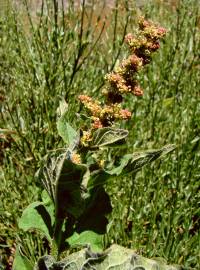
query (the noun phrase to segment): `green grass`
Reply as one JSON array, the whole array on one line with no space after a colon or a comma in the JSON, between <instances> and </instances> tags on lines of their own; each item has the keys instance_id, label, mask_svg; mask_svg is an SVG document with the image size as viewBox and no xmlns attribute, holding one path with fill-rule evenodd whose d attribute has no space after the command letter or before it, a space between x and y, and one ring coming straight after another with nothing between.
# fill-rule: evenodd
<instances>
[{"instance_id":1,"label":"green grass","mask_svg":"<svg viewBox=\"0 0 200 270\"><path fill-rule=\"evenodd\" d=\"M0 241L5 253L9 253L9 247L19 238L25 242L31 237L18 232L17 221L25 206L41 195L41 184L35 180L34 174L46 152L63 145L56 132L56 110L60 100L64 97L70 105L69 119L75 127L79 123L73 112L79 112L75 96L83 92L97 97L102 86L104 75L113 68L118 58L122 59L126 49L122 44L125 31L134 33L135 25L135 14L142 14L170 30L159 51L153 58L153 62L140 74L140 80L145 92L142 98L131 97L125 102L133 112L133 117L129 123L124 126L130 131L128 145L128 150L158 148L168 143L175 143L177 147L176 151L163 160L145 168L134 178L117 179L108 185L107 189L112 196L113 212L110 221L108 233L105 238L105 245L115 242L134 249L148 257L162 256L169 262L199 268L199 260L200 238L199 234L200 198L199 192L200 166L200 104L199 81L200 76L198 55L200 46L199 31L199 12L198 1L187 1L181 0L174 6L156 1L149 1L135 11L133 0L126 12L125 0L120 2L125 6L123 12L117 0L118 9L113 9L107 19L101 7L95 11L90 7L74 12L72 5L65 14L57 19L50 7L48 12L52 15L48 18L41 14L35 20L25 9L22 20L17 14L13 13L0 23L0 113L1 143L0 157L1 167L1 176ZM38 241L33 235L32 247L39 246ZM94 21L98 27L93 29Z\"/></svg>"}]
</instances>

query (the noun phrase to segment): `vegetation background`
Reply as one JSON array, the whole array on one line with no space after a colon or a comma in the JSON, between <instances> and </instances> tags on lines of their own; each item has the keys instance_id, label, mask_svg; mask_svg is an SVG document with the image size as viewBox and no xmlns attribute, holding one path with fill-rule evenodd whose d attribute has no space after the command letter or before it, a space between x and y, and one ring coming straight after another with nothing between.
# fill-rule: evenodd
<instances>
[{"instance_id":1,"label":"vegetation background","mask_svg":"<svg viewBox=\"0 0 200 270\"><path fill-rule=\"evenodd\" d=\"M105 237L105 248L114 242L133 249L147 257L163 257L169 262L200 269L200 236L199 232L200 216L200 88L200 69L199 60L200 38L199 32L200 24L199 1L192 0L162 1L157 0L145 1L127 1L123 0L107 1L68 1L68 5L62 1L40 1L36 10L31 6L35 1L18 1L17 6L5 5L0 11L0 175L1 180L0 191L0 229L1 265L2 269L11 269L12 259L16 243L22 243L24 252L33 260L49 250L45 240L33 233L21 233L17 227L17 221L25 207L34 200L40 198L42 187L40 182L36 181L34 174L40 165L40 161L47 152L62 146L62 143L56 132L56 112L60 99L65 98L69 105L69 120L75 128L81 125L78 115L80 108L76 97L82 93L100 98L100 91L104 83L104 75L111 70L127 53L127 49L123 42L126 33L135 31L138 16L143 15L168 29L168 34L159 51L154 55L152 63L140 73L139 78L145 93L142 99L130 96L125 103L133 112L132 120L122 126L130 131L127 147L129 151L160 147L169 143L177 144L177 150L167 158L145 168L139 173L133 182L130 177L111 182L107 187L112 197L113 212L109 219L108 231ZM0 1L1 8L5 1Z\"/></svg>"}]
</instances>

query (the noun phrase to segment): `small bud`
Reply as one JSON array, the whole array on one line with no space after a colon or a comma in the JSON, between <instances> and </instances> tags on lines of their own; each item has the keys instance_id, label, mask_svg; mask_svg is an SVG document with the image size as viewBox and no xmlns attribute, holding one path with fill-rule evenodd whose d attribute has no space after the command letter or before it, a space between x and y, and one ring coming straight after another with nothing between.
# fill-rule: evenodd
<instances>
[{"instance_id":1,"label":"small bud","mask_svg":"<svg viewBox=\"0 0 200 270\"><path fill-rule=\"evenodd\" d=\"M91 131L83 131L83 134L81 138L81 144L84 146L88 146L89 142L92 140L92 136Z\"/></svg>"},{"instance_id":2,"label":"small bud","mask_svg":"<svg viewBox=\"0 0 200 270\"><path fill-rule=\"evenodd\" d=\"M131 116L131 112L126 109L123 109L120 111L122 119L129 119Z\"/></svg>"},{"instance_id":3,"label":"small bud","mask_svg":"<svg viewBox=\"0 0 200 270\"><path fill-rule=\"evenodd\" d=\"M162 27L158 27L157 30L157 34L161 37L165 36L167 32L167 30L166 29Z\"/></svg>"},{"instance_id":4,"label":"small bud","mask_svg":"<svg viewBox=\"0 0 200 270\"><path fill-rule=\"evenodd\" d=\"M150 27L151 24L150 21L145 20L143 16L142 15L139 19L138 23L139 27L140 30L144 30L145 28Z\"/></svg>"},{"instance_id":5,"label":"small bud","mask_svg":"<svg viewBox=\"0 0 200 270\"><path fill-rule=\"evenodd\" d=\"M142 96L143 95L143 91L141 87L138 85L136 86L135 86L133 90L133 94L136 96Z\"/></svg>"},{"instance_id":6,"label":"small bud","mask_svg":"<svg viewBox=\"0 0 200 270\"><path fill-rule=\"evenodd\" d=\"M125 42L128 44L130 44L133 39L134 39L134 35L132 33L128 33L125 37Z\"/></svg>"},{"instance_id":7,"label":"small bud","mask_svg":"<svg viewBox=\"0 0 200 270\"><path fill-rule=\"evenodd\" d=\"M109 83L110 83L111 87L112 87L118 91L118 92L122 93L129 92L129 90L126 85L126 80L119 74L114 72L110 72L112 73L107 74L106 78Z\"/></svg>"},{"instance_id":8,"label":"small bud","mask_svg":"<svg viewBox=\"0 0 200 270\"><path fill-rule=\"evenodd\" d=\"M103 159L99 161L99 165L102 169L104 167L105 161L105 159L104 161Z\"/></svg>"},{"instance_id":9,"label":"small bud","mask_svg":"<svg viewBox=\"0 0 200 270\"><path fill-rule=\"evenodd\" d=\"M72 152L71 161L75 164L81 164L81 158L79 154L73 153Z\"/></svg>"},{"instance_id":10,"label":"small bud","mask_svg":"<svg viewBox=\"0 0 200 270\"><path fill-rule=\"evenodd\" d=\"M160 47L159 41L155 41L155 42L150 43L149 42L148 49L153 52L159 49Z\"/></svg>"},{"instance_id":11,"label":"small bud","mask_svg":"<svg viewBox=\"0 0 200 270\"><path fill-rule=\"evenodd\" d=\"M126 65L129 70L138 71L139 68L141 68L143 63L141 58L140 58L134 54L132 55L130 55L126 61Z\"/></svg>"}]
</instances>

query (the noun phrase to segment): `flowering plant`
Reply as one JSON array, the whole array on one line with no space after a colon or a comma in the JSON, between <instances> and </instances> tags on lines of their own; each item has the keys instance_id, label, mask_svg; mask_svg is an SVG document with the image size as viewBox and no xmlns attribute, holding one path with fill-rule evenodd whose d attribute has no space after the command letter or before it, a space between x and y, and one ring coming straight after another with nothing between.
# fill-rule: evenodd
<instances>
[{"instance_id":1,"label":"flowering plant","mask_svg":"<svg viewBox=\"0 0 200 270\"><path fill-rule=\"evenodd\" d=\"M110 73L105 76L105 86L102 92L104 99L104 103L94 99L86 95L81 95L78 97L86 112L89 116L84 117L90 121L76 131L67 121L67 107L65 103L61 103L59 108L60 114L57 124L58 133L66 144L66 148L57 150L45 157L43 163L37 175L44 185L45 189L42 195L42 202L34 202L25 209L19 222L19 227L24 230L37 229L49 240L51 248L51 252L53 256L59 259L63 251L73 246L89 244L93 250L99 251L103 249L102 237L106 232L106 226L108 222L107 216L112 210L112 208L109 197L104 187L105 183L117 176L127 174L134 174L145 165L168 153L174 149L174 145L168 145L158 150L149 150L140 152L128 153L122 156L110 155L110 149L125 145L128 131L117 127L118 120L127 120L131 118L131 112L127 109L123 109L122 104L124 95L131 94L138 96L143 96L143 91L138 82L137 77L137 73L146 65L150 63L152 54L159 49L159 40L165 36L166 30L143 18L140 18L138 32L134 35L128 33L125 40L128 45L130 50L130 55L125 59ZM15 266L22 258L18 250L15 262Z\"/></svg>"}]
</instances>

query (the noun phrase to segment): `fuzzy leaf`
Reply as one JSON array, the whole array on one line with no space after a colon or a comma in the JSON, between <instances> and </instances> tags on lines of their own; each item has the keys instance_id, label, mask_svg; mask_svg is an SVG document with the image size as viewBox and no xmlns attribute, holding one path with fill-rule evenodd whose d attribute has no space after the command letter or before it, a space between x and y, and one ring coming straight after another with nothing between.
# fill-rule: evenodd
<instances>
[{"instance_id":1,"label":"fuzzy leaf","mask_svg":"<svg viewBox=\"0 0 200 270\"><path fill-rule=\"evenodd\" d=\"M148 150L125 155L119 160L117 165L112 165L111 169L110 167L105 168L106 173L110 174L111 175L119 175L123 173L126 174L126 173L135 172L139 170L144 166L165 155L169 153L175 149L175 145L167 145L162 148L157 150Z\"/></svg>"},{"instance_id":2,"label":"fuzzy leaf","mask_svg":"<svg viewBox=\"0 0 200 270\"><path fill-rule=\"evenodd\" d=\"M93 136L93 140L91 144L93 148L94 147L99 147L110 146L113 144L117 145L116 144L117 142L121 142L122 140L128 136L128 131L123 129L117 129L109 127L104 127L106 128L101 128L95 131Z\"/></svg>"},{"instance_id":3,"label":"fuzzy leaf","mask_svg":"<svg viewBox=\"0 0 200 270\"><path fill-rule=\"evenodd\" d=\"M38 230L47 237L48 240L51 241L52 227L51 220L50 216L45 208L45 207L42 202L35 202L31 204L24 210L22 215L18 223L19 228L25 231L32 230Z\"/></svg>"},{"instance_id":4,"label":"fuzzy leaf","mask_svg":"<svg viewBox=\"0 0 200 270\"><path fill-rule=\"evenodd\" d=\"M63 269L76 270L84 269L91 270L125 270L129 269L136 270L154 270L152 269L161 270L179 270L183 269L188 270L190 269L175 265L167 265L166 263L146 258L140 255L136 254L133 250L125 248L121 246L117 245L113 245L108 249L103 252L95 252L89 248L81 249L83 250L71 254L61 261L57 262L50 256L45 256L40 259L40 263L35 270L45 270L43 269L52 270ZM48 262L48 265L51 267L46 267Z\"/></svg>"},{"instance_id":5,"label":"fuzzy leaf","mask_svg":"<svg viewBox=\"0 0 200 270\"><path fill-rule=\"evenodd\" d=\"M23 255L22 256L18 247L17 247L14 260L13 264L13 268L11 269L16 270L33 270L33 266L29 260L28 259L28 258Z\"/></svg>"},{"instance_id":6,"label":"fuzzy leaf","mask_svg":"<svg viewBox=\"0 0 200 270\"><path fill-rule=\"evenodd\" d=\"M34 270L57 270L59 269L58 267L57 269L56 262L53 256L47 255L44 256L38 260L36 267L35 266ZM64 269L62 268L60 268L60 269Z\"/></svg>"},{"instance_id":7,"label":"fuzzy leaf","mask_svg":"<svg viewBox=\"0 0 200 270\"><path fill-rule=\"evenodd\" d=\"M56 186L55 200L56 212L56 217L61 218L65 218L67 214L68 213L76 218L80 216L82 213L84 209L84 198L85 191L82 187L82 183L84 175L87 171L87 167L84 165L78 165L73 163L69 160L65 159L62 165L62 168L60 172L59 178L57 179Z\"/></svg>"},{"instance_id":8,"label":"fuzzy leaf","mask_svg":"<svg viewBox=\"0 0 200 270\"><path fill-rule=\"evenodd\" d=\"M43 160L43 164L37 173L37 177L41 180L44 186L50 197L53 201L55 204L55 190L56 184L60 176L60 172L61 173L64 160L66 159L68 154L67 152L55 151L55 152L45 156Z\"/></svg>"},{"instance_id":9,"label":"fuzzy leaf","mask_svg":"<svg viewBox=\"0 0 200 270\"><path fill-rule=\"evenodd\" d=\"M57 116L60 117L65 113L68 111L68 105L65 100L64 98L60 100L59 105L56 112L57 112Z\"/></svg>"},{"instance_id":10,"label":"fuzzy leaf","mask_svg":"<svg viewBox=\"0 0 200 270\"><path fill-rule=\"evenodd\" d=\"M39 176L43 182L44 186L55 205L55 212L56 218L65 218L68 213L76 218L81 215L81 214L84 209L84 198L85 190L82 184L84 176L87 171L87 166L82 164L76 164L71 161L68 151L60 154L56 153L53 155L46 158L45 166L40 170Z\"/></svg>"}]
</instances>

